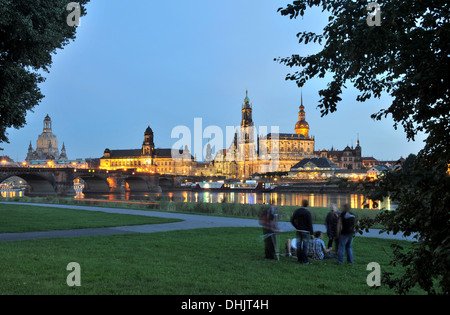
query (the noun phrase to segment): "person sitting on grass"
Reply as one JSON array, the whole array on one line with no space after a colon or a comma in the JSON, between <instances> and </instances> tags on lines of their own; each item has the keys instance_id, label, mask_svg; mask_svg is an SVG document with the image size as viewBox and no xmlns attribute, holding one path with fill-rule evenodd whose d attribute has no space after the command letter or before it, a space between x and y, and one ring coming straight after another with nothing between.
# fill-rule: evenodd
<instances>
[{"instance_id":1,"label":"person sitting on grass","mask_svg":"<svg viewBox=\"0 0 450 315\"><path fill-rule=\"evenodd\" d=\"M336 258L335 254L331 253L331 249L327 249L323 240L323 233L320 231L316 231L314 234L314 238L311 243L311 258L314 260L319 260Z\"/></svg>"},{"instance_id":2,"label":"person sitting on grass","mask_svg":"<svg viewBox=\"0 0 450 315\"><path fill-rule=\"evenodd\" d=\"M295 238L291 239L287 239L286 244L286 254L289 256L296 256L297 254L297 239Z\"/></svg>"}]
</instances>

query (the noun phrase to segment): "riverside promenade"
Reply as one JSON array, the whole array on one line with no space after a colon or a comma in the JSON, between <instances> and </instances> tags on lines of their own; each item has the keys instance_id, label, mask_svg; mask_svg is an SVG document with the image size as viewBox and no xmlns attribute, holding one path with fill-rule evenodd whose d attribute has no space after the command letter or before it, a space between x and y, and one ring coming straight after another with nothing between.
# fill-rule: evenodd
<instances>
[{"instance_id":1,"label":"riverside promenade","mask_svg":"<svg viewBox=\"0 0 450 315\"><path fill-rule=\"evenodd\" d=\"M0 202L2 204L29 205L46 207L63 208L75 210L93 211L109 213L135 215L164 218L177 219L183 221L173 223L153 224L99 228L76 229L39 232L11 233L0 233L0 241L17 241L34 239L75 237L99 235L112 235L132 233L150 233L203 228L232 227L260 227L258 220L228 217L213 216L189 214L170 212L137 210L127 209L86 206L68 205L53 204L17 203ZM412 237L405 238L400 235L395 235L383 233L376 229L372 229L362 235L357 234L357 237L371 237L388 239L413 240ZM290 222L279 222L281 232L295 231ZM326 230L324 225L315 224L313 227L315 231L319 230L325 232Z\"/></svg>"}]
</instances>

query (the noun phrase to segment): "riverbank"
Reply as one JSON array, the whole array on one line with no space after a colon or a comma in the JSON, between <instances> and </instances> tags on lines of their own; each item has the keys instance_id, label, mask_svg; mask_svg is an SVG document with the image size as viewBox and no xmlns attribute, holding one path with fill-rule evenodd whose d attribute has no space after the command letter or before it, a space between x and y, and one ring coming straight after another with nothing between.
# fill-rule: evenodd
<instances>
[{"instance_id":1,"label":"riverbank","mask_svg":"<svg viewBox=\"0 0 450 315\"><path fill-rule=\"evenodd\" d=\"M267 208L267 204L246 204L221 202L217 203L203 202L194 202L172 201L162 198L136 201L132 200L112 200L90 199L77 199L62 197L24 197L20 198L4 199L0 201L7 202L14 202L36 204L53 204L83 206L91 206L111 208L124 208L132 210L145 210L171 212L191 214L198 214L212 216L218 216L257 219L263 209ZM326 217L330 210L329 207L309 207L314 224L324 224ZM299 206L296 205L292 206L277 206L279 221L289 222L292 214ZM378 214L380 210L366 209L351 209L360 219L365 218L373 218ZM380 225L376 225L372 228L382 228Z\"/></svg>"}]
</instances>

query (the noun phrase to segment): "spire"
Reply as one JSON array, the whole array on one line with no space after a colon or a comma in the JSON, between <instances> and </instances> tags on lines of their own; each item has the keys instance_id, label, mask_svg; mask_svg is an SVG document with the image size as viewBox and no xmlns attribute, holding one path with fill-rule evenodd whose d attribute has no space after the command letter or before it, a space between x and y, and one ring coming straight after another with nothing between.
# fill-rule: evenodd
<instances>
[{"instance_id":1,"label":"spire","mask_svg":"<svg viewBox=\"0 0 450 315\"><path fill-rule=\"evenodd\" d=\"M246 96L244 100L245 106L249 106L250 104L250 100L248 94L248 89L246 89Z\"/></svg>"},{"instance_id":2,"label":"spire","mask_svg":"<svg viewBox=\"0 0 450 315\"><path fill-rule=\"evenodd\" d=\"M302 86L301 89L301 105L303 108L303 97Z\"/></svg>"},{"instance_id":3,"label":"spire","mask_svg":"<svg viewBox=\"0 0 450 315\"><path fill-rule=\"evenodd\" d=\"M295 130L296 134L298 134L302 135L307 138L309 138L309 125L306 121L306 114L304 110L305 108L303 104L303 96L302 87L301 89L301 105L299 106L299 110L298 117L299 117L298 121L295 126Z\"/></svg>"},{"instance_id":4,"label":"spire","mask_svg":"<svg viewBox=\"0 0 450 315\"><path fill-rule=\"evenodd\" d=\"M250 100L248 96L248 89L246 89L246 96L244 100L244 104L242 106L242 116L241 127L246 127L253 126L252 115L252 107L250 103Z\"/></svg>"}]
</instances>

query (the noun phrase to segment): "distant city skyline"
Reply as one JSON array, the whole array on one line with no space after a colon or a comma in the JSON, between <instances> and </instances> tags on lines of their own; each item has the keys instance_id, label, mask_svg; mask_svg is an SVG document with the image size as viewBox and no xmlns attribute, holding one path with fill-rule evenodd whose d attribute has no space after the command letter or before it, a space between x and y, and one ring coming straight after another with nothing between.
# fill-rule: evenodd
<instances>
[{"instance_id":1,"label":"distant city skyline","mask_svg":"<svg viewBox=\"0 0 450 315\"><path fill-rule=\"evenodd\" d=\"M101 158L105 149L127 149L139 147L142 143L142 135L149 124L154 131L156 147L169 148L179 139L171 139L171 132L177 126L183 125L194 130L194 118L202 118L204 128L210 125L218 126L225 131L226 126L239 126L246 88L253 107L253 120L256 126L279 126L280 132L292 133L298 118L301 91L292 81L285 81L286 74L295 71L277 63L272 59L296 54L307 55L319 49L317 44L299 45L295 34L303 30L320 32L329 18L319 10L309 10L303 19L291 20L276 12L279 7L286 5L289 1L250 0L245 2L230 0L225 3L203 0L191 2L181 1L162 3L151 1L133 1L133 5L126 5L124 1L112 0L108 1L94 1L88 4L86 16L82 17L76 40L55 54L50 74L45 73L46 81L40 86L45 97L35 109L27 114L27 124L24 128L7 130L11 144L1 143L0 155L7 155L17 161L24 161L30 141L34 147L38 136L42 131L42 122L47 114L52 118L53 130L60 144L65 143L68 156L72 158ZM317 106L319 100L318 91L328 84L327 78L310 80L303 88L303 102L311 135L315 137L315 150L330 149L343 149L347 146L355 146L359 134L363 157L372 156L380 160L394 160L419 151L423 146L424 135L419 135L415 142L408 142L401 126L394 131L392 119L372 120L369 115L389 106L391 98L387 95L361 103L356 101L357 90L350 88L345 90L337 112L322 118ZM230 145L224 139L224 149Z\"/></svg>"}]
</instances>

